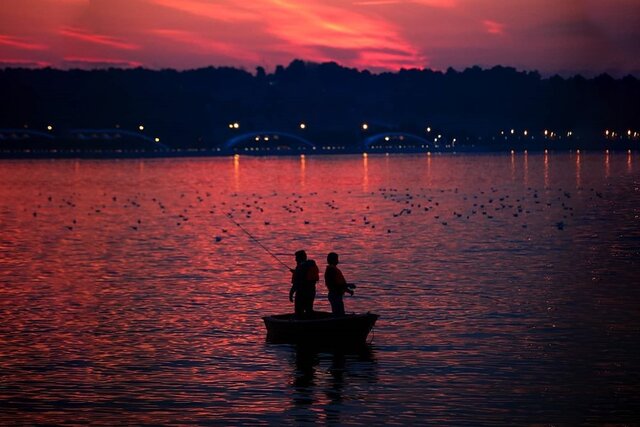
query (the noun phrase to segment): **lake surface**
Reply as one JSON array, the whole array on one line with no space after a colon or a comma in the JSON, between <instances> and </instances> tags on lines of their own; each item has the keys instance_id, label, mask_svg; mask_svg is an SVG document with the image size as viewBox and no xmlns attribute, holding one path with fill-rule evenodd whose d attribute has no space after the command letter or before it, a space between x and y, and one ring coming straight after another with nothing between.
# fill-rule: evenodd
<instances>
[{"instance_id":1,"label":"lake surface","mask_svg":"<svg viewBox=\"0 0 640 427\"><path fill-rule=\"evenodd\" d=\"M212 158L208 159L4 161L0 163L0 424L37 423L165 424L170 423L224 424L495 425L569 423L636 423L640 421L640 226L640 156L636 153L563 153L518 155L459 155L329 156L298 158ZM347 311L371 311L381 314L368 347L356 352L319 351L266 343L261 316L292 311L288 298L290 274L224 215L229 214L285 263L292 266L294 251L304 248L324 271L326 253L337 251L347 280L358 283L355 297L344 298ZM319 283L315 309L329 310L323 281Z\"/></svg>"}]
</instances>

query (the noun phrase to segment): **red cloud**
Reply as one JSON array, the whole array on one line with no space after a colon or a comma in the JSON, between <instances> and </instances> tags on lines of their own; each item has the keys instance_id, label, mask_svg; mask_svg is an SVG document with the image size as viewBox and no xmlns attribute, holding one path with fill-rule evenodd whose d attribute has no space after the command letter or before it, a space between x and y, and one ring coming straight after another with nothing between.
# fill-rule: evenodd
<instances>
[{"instance_id":1,"label":"red cloud","mask_svg":"<svg viewBox=\"0 0 640 427\"><path fill-rule=\"evenodd\" d=\"M233 4L226 5L222 2L212 3L207 1L197 0L149 0L152 2L161 6L184 12L199 17L229 22L250 21L257 21L261 19L261 15L258 11L247 8L243 8L239 5Z\"/></svg>"},{"instance_id":2,"label":"red cloud","mask_svg":"<svg viewBox=\"0 0 640 427\"><path fill-rule=\"evenodd\" d=\"M0 35L0 45L10 46L11 47L24 50L43 50L47 49L47 46L42 44L30 42L23 39L6 35Z\"/></svg>"},{"instance_id":3,"label":"red cloud","mask_svg":"<svg viewBox=\"0 0 640 427\"><path fill-rule=\"evenodd\" d=\"M0 58L0 68L42 68L51 66L52 64L48 62L42 61L30 60L16 59L12 59Z\"/></svg>"},{"instance_id":4,"label":"red cloud","mask_svg":"<svg viewBox=\"0 0 640 427\"><path fill-rule=\"evenodd\" d=\"M364 68L371 66L364 58L376 56L375 52L383 50L397 51L395 65L389 68L396 68L399 63L412 67L422 67L426 65L424 56L420 55L415 47L401 37L395 27L386 21L334 6L330 6L318 1L301 4L288 0L271 0L277 9L272 8L265 20L269 33L287 42L294 56L302 49L311 51L310 59L320 59L317 51L313 55L314 47L351 50L357 53L359 58L349 65Z\"/></svg>"},{"instance_id":5,"label":"red cloud","mask_svg":"<svg viewBox=\"0 0 640 427\"><path fill-rule=\"evenodd\" d=\"M59 30L59 34L78 40L110 47L122 50L134 50L141 49L139 45L126 42L110 36L95 34L85 30L67 27Z\"/></svg>"},{"instance_id":6,"label":"red cloud","mask_svg":"<svg viewBox=\"0 0 640 427\"><path fill-rule=\"evenodd\" d=\"M121 59L90 57L63 57L63 66L66 68L107 68L111 67L124 68L131 68L142 67L143 63Z\"/></svg>"},{"instance_id":7,"label":"red cloud","mask_svg":"<svg viewBox=\"0 0 640 427\"><path fill-rule=\"evenodd\" d=\"M485 20L482 22L487 33L495 35L503 35L504 33L504 24L489 20Z\"/></svg>"},{"instance_id":8,"label":"red cloud","mask_svg":"<svg viewBox=\"0 0 640 427\"><path fill-rule=\"evenodd\" d=\"M247 61L258 62L259 58L257 54L248 51L234 44L214 40L204 37L192 32L178 30L164 29L149 30L149 34L157 35L181 44L193 47L199 53L209 54L214 53Z\"/></svg>"},{"instance_id":9,"label":"red cloud","mask_svg":"<svg viewBox=\"0 0 640 427\"><path fill-rule=\"evenodd\" d=\"M376 57L374 52L382 50L398 52L395 60L389 62L391 68L398 69L400 64L411 67L425 67L425 59L414 46L403 38L395 27L384 19L371 16L343 7L331 5L322 0L308 0L304 3L290 0L255 0L250 3L236 3L222 0L214 4L198 0L151 0L156 4L193 15L201 18L240 24L255 24L257 29L270 37L259 38L249 45L239 42L234 44L234 49L244 52L243 59L250 56L257 57L261 52L276 50L279 57L301 57L313 61L321 61L332 60L325 53L328 49L349 50L353 51L352 60L342 61L346 65L364 68L374 65L366 62L365 57ZM427 4L449 5L455 0L415 0ZM184 37L179 34L162 34L166 37ZM212 41L206 41L205 45L216 47L211 45ZM191 45L198 42L194 39L190 39Z\"/></svg>"},{"instance_id":10,"label":"red cloud","mask_svg":"<svg viewBox=\"0 0 640 427\"><path fill-rule=\"evenodd\" d=\"M386 5L397 4L405 4L409 3L423 5L432 7L443 8L451 8L457 6L457 0L362 0L354 3L355 5L366 6Z\"/></svg>"}]
</instances>

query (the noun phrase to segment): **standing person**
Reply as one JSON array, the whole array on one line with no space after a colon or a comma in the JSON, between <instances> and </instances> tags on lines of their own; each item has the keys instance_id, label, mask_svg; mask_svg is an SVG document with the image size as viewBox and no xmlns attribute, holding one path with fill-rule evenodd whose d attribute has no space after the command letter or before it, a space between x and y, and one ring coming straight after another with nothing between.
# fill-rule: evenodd
<instances>
[{"instance_id":1,"label":"standing person","mask_svg":"<svg viewBox=\"0 0 640 427\"><path fill-rule=\"evenodd\" d=\"M292 270L292 285L289 294L290 301L293 302L295 293L295 311L296 317L312 316L313 312L313 307L316 291L316 283L319 279L319 271L315 261L307 259L307 253L303 250L295 252L296 268Z\"/></svg>"},{"instance_id":2,"label":"standing person","mask_svg":"<svg viewBox=\"0 0 640 427\"><path fill-rule=\"evenodd\" d=\"M346 291L352 295L354 294L352 288L356 287L347 283L341 271L337 266L339 262L338 254L333 252L332 252L327 255L327 262L328 264L325 271L325 283L329 291L328 298L332 309L332 313L337 316L341 316L345 315L343 296Z\"/></svg>"}]
</instances>

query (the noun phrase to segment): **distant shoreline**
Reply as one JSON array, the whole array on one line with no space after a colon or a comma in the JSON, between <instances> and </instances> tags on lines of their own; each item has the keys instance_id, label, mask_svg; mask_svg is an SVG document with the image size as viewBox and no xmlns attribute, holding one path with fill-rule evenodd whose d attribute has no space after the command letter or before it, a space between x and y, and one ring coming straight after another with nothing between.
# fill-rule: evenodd
<instances>
[{"instance_id":1,"label":"distant shoreline","mask_svg":"<svg viewBox=\"0 0 640 427\"><path fill-rule=\"evenodd\" d=\"M618 153L632 154L638 152L638 148L598 149L594 148L580 149L520 149L514 150L466 148L452 150L428 151L363 151L333 152L323 151L308 153L284 153L274 154L221 152L216 150L198 149L186 149L158 152L127 151L113 152L65 151L61 150L45 152L41 151L8 152L0 152L0 160L38 160L71 159L102 160L125 159L164 159L198 157L207 157L230 158L236 156L261 158L272 157L270 158L313 157L367 155L375 156L396 155L422 155L426 156L453 155L475 155L490 154L494 155L529 154L536 155L570 153L578 153L582 154L593 153L611 154Z\"/></svg>"}]
</instances>

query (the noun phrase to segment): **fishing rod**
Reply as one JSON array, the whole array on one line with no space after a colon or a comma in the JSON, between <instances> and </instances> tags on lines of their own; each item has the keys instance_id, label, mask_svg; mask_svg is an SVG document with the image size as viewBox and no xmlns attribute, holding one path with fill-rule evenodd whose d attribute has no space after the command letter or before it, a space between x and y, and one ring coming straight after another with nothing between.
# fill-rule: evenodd
<instances>
[{"instance_id":1,"label":"fishing rod","mask_svg":"<svg viewBox=\"0 0 640 427\"><path fill-rule=\"evenodd\" d=\"M282 261L272 252L266 247L256 238L250 233L239 223L233 219L230 213L229 213L224 216L238 227L248 236L280 264L286 268L290 271L293 271L289 266Z\"/></svg>"}]
</instances>

